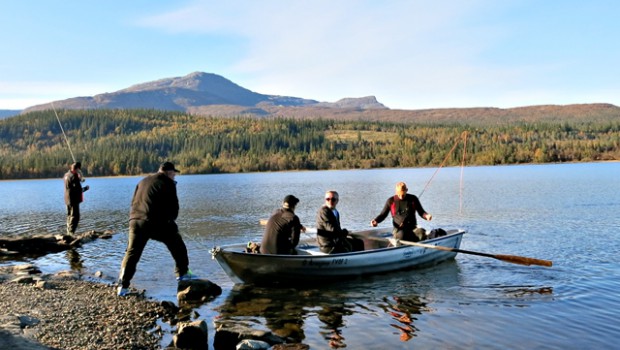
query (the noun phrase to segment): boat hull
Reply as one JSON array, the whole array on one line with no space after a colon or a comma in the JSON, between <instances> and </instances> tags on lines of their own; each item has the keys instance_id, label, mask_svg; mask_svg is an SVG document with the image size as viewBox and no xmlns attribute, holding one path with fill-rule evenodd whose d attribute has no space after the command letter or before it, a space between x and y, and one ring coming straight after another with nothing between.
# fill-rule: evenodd
<instances>
[{"instance_id":1,"label":"boat hull","mask_svg":"<svg viewBox=\"0 0 620 350\"><path fill-rule=\"evenodd\" d=\"M406 245L395 247L388 247L387 238L391 237L391 230L376 229L356 233L355 236L364 240L365 251L329 255L320 253L313 242L303 242L297 247L298 255L287 255L253 254L244 252L245 244L233 245L214 248L212 252L214 257L233 282L238 283L267 284L292 284L326 282L365 275L378 274L407 269L428 267L455 257L456 252ZM461 230L451 230L446 236L424 241L425 244L436 245L459 249L462 237L465 232Z\"/></svg>"}]
</instances>

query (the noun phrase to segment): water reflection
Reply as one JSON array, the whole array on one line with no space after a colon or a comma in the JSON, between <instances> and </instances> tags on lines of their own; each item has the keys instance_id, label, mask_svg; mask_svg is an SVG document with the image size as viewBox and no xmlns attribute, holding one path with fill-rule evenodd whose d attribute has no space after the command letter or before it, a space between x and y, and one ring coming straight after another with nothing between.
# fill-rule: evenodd
<instances>
[{"instance_id":1,"label":"water reflection","mask_svg":"<svg viewBox=\"0 0 620 350\"><path fill-rule=\"evenodd\" d=\"M322 323L321 327L322 331L320 333L327 342L330 348L336 349L346 347L345 338L342 334L342 329L345 325L344 320L344 316L352 315L353 313L352 307L347 308L345 302L334 301L334 302L321 305L320 309L317 313L317 317Z\"/></svg>"},{"instance_id":2,"label":"water reflection","mask_svg":"<svg viewBox=\"0 0 620 350\"><path fill-rule=\"evenodd\" d=\"M214 310L220 314L216 317L215 328L220 330L237 329L269 331L291 343L304 343L322 341L317 347L336 349L355 346L361 344L368 346L380 346L378 339L367 339L361 330L365 328L385 334L395 334L399 342L406 342L414 338L419 331L415 324L421 314L431 310L421 293L425 293L424 286L429 275L413 271L406 274L390 274L314 288L266 288L250 285L235 285L223 303ZM452 263L439 270L444 272L434 276L435 283L439 279L451 285L455 283L457 270ZM347 339L347 333L352 329L357 329L355 339ZM313 330L318 325L318 333L308 334L309 330ZM444 279L448 274L449 281Z\"/></svg>"},{"instance_id":3,"label":"water reflection","mask_svg":"<svg viewBox=\"0 0 620 350\"><path fill-rule=\"evenodd\" d=\"M417 318L413 315L421 315L423 311L427 311L426 303L422 302L419 296L413 296L404 297L394 296L390 299L386 298L384 300L386 304L385 309L386 313L390 314L395 322L389 325L397 329L400 331L400 340L404 342L411 340L419 330L415 327L414 322Z\"/></svg>"},{"instance_id":4,"label":"water reflection","mask_svg":"<svg viewBox=\"0 0 620 350\"><path fill-rule=\"evenodd\" d=\"M66 251L66 257L72 270L74 271L81 272L84 268L84 262L79 253L75 248L72 248Z\"/></svg>"},{"instance_id":5,"label":"water reflection","mask_svg":"<svg viewBox=\"0 0 620 350\"><path fill-rule=\"evenodd\" d=\"M265 327L274 334L285 339L289 342L300 343L306 338L303 329L304 321L309 315L306 308L307 300L313 300L317 291L299 291L295 289L274 289L262 288L246 285L235 285L226 300L217 310L221 314L216 321L216 328L223 327L240 326L252 329L261 329Z\"/></svg>"}]
</instances>

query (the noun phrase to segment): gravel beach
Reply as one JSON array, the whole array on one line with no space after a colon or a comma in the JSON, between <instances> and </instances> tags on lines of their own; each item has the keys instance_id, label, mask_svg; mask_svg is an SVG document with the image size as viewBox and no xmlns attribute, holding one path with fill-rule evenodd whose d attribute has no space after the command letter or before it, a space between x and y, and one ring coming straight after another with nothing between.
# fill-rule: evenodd
<instances>
[{"instance_id":1,"label":"gravel beach","mask_svg":"<svg viewBox=\"0 0 620 350\"><path fill-rule=\"evenodd\" d=\"M11 273L10 268L0 268L0 349L161 349L162 330L159 324L164 320L174 319L176 310L172 310L163 303L146 299L138 294L122 298L116 297L114 285L79 279L76 275L70 273L39 277L17 276Z\"/></svg>"}]
</instances>

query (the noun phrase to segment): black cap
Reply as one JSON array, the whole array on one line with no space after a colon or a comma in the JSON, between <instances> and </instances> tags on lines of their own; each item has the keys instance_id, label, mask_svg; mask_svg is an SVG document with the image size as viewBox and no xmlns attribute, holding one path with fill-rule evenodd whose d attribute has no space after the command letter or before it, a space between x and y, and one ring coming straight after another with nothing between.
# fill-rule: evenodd
<instances>
[{"instance_id":1,"label":"black cap","mask_svg":"<svg viewBox=\"0 0 620 350\"><path fill-rule=\"evenodd\" d=\"M296 197L292 195L288 195L284 198L283 203L287 203L291 206L295 206L299 201L300 200Z\"/></svg>"},{"instance_id":2,"label":"black cap","mask_svg":"<svg viewBox=\"0 0 620 350\"><path fill-rule=\"evenodd\" d=\"M160 169L162 171L174 171L178 173L181 172L177 169L176 169L174 164L170 162L165 162L161 164Z\"/></svg>"}]
</instances>

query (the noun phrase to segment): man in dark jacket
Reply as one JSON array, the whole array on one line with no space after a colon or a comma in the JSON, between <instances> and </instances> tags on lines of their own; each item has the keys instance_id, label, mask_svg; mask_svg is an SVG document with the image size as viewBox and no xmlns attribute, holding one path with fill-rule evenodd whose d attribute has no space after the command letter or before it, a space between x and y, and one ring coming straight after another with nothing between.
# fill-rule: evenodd
<instances>
[{"instance_id":1,"label":"man in dark jacket","mask_svg":"<svg viewBox=\"0 0 620 350\"><path fill-rule=\"evenodd\" d=\"M339 198L338 192L329 190L325 194L325 204L318 210L316 218L317 236L317 242L322 252L329 254L340 253L363 250L363 241L349 237L347 229L341 229L340 218L340 214L336 208Z\"/></svg>"},{"instance_id":2,"label":"man in dark jacket","mask_svg":"<svg viewBox=\"0 0 620 350\"><path fill-rule=\"evenodd\" d=\"M89 186L82 187L81 184L83 180L81 172L81 162L76 162L70 165L70 169L64 176L64 186L65 184L64 198L67 210L67 234L71 236L75 234L80 218L80 204L83 200L83 193L89 189Z\"/></svg>"},{"instance_id":3,"label":"man in dark jacket","mask_svg":"<svg viewBox=\"0 0 620 350\"><path fill-rule=\"evenodd\" d=\"M129 231L128 244L122 264L119 279L118 296L127 296L130 282L136 271L136 267L145 246L150 238L164 243L170 252L175 262L178 281L195 278L189 269L189 261L186 247L175 222L179 212L179 205L176 188L175 175L179 172L171 162L165 162L160 167L158 172L146 177L139 182L134 193L131 205L129 221Z\"/></svg>"},{"instance_id":4,"label":"man in dark jacket","mask_svg":"<svg viewBox=\"0 0 620 350\"><path fill-rule=\"evenodd\" d=\"M400 182L396 184L395 195L387 199L382 211L376 218L371 221L371 226L375 227L386 218L388 214L392 214L393 234L395 239L417 242L425 238L421 237L413 233L417 226L416 213L426 220L431 221L432 215L426 212L423 208L417 196L409 194L407 194L408 188L404 182Z\"/></svg>"},{"instance_id":5,"label":"man in dark jacket","mask_svg":"<svg viewBox=\"0 0 620 350\"><path fill-rule=\"evenodd\" d=\"M301 232L305 232L306 228L300 224L300 219L295 215L294 211L299 199L292 195L288 195L283 199L282 208L277 209L268 220L262 240L260 250L261 254L295 254L295 248L299 242Z\"/></svg>"}]
</instances>

